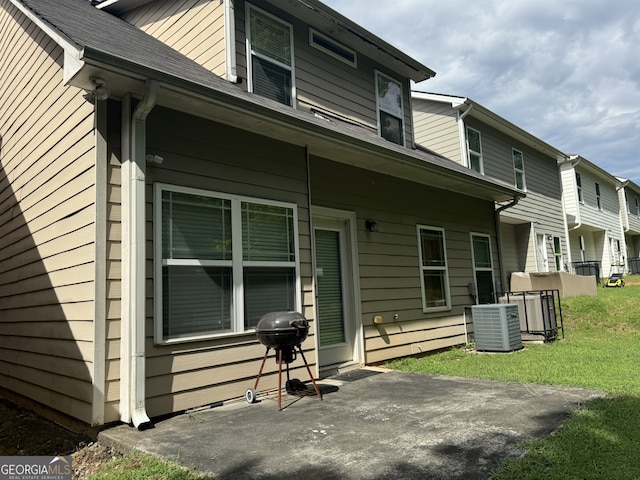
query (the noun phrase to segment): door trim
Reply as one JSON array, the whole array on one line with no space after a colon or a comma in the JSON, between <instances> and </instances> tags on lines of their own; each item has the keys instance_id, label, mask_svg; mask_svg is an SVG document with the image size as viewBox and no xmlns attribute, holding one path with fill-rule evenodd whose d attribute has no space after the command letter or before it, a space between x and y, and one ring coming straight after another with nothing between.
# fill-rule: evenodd
<instances>
[{"instance_id":1,"label":"door trim","mask_svg":"<svg viewBox=\"0 0 640 480\"><path fill-rule=\"evenodd\" d=\"M362 320L360 282L357 242L357 225L355 212L311 205L311 224L310 229L312 240L312 268L313 302L314 313L316 321L315 326L316 330L315 339L316 359L316 374L319 378L321 368L319 360L319 336L317 330L318 311L316 298L317 294L315 246L315 229L314 220L336 220L345 222L346 233L345 238L348 257L345 262L350 271L345 277L347 281L346 290L350 295L351 299L349 307L353 320L354 335L353 344L353 363L364 364L364 336Z\"/></svg>"}]
</instances>

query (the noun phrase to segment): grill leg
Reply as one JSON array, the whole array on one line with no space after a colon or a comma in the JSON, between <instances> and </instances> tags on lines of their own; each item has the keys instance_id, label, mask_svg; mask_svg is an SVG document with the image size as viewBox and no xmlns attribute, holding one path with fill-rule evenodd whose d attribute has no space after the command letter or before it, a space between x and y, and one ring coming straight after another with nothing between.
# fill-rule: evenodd
<instances>
[{"instance_id":1,"label":"grill leg","mask_svg":"<svg viewBox=\"0 0 640 480\"><path fill-rule=\"evenodd\" d=\"M318 397L322 400L322 396L312 374L300 345L297 346L297 347L303 359L306 368L313 385L316 393Z\"/></svg>"},{"instance_id":2,"label":"grill leg","mask_svg":"<svg viewBox=\"0 0 640 480\"><path fill-rule=\"evenodd\" d=\"M282 379L282 369L283 353L282 349L277 349L278 355L279 356L278 361L279 368L278 385L278 410L282 410L281 405L281 399L282 391L281 387ZM288 369L288 364L287 367Z\"/></svg>"},{"instance_id":3,"label":"grill leg","mask_svg":"<svg viewBox=\"0 0 640 480\"><path fill-rule=\"evenodd\" d=\"M267 358L267 356L270 350L270 347L267 347L266 350L264 357L255 382L254 386L254 390L256 390L257 392L258 383L262 373L265 362Z\"/></svg>"}]
</instances>

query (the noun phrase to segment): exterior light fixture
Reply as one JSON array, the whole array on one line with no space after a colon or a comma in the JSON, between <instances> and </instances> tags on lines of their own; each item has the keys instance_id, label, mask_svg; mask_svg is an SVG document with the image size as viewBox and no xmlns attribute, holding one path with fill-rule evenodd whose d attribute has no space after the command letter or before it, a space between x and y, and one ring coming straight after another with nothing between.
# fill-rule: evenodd
<instances>
[{"instance_id":1,"label":"exterior light fixture","mask_svg":"<svg viewBox=\"0 0 640 480\"><path fill-rule=\"evenodd\" d=\"M365 226L368 231L373 233L374 232L378 232L378 223L373 220L368 219L368 220L365 221Z\"/></svg>"}]
</instances>

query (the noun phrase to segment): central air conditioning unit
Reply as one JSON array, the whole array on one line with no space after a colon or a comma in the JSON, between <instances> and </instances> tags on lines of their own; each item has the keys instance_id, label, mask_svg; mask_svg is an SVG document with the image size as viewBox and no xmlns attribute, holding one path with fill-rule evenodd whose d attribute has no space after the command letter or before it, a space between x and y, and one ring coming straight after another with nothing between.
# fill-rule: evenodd
<instances>
[{"instance_id":1,"label":"central air conditioning unit","mask_svg":"<svg viewBox=\"0 0 640 480\"><path fill-rule=\"evenodd\" d=\"M546 292L529 293L525 292L513 292L499 298L499 303L510 303L518 305L521 332L533 334L543 334L546 340L551 340L557 337L558 330L554 295Z\"/></svg>"},{"instance_id":2,"label":"central air conditioning unit","mask_svg":"<svg viewBox=\"0 0 640 480\"><path fill-rule=\"evenodd\" d=\"M523 348L520 328L518 305L514 304L488 304L484 305L472 305L472 316L474 327L474 334L477 351L511 352Z\"/></svg>"}]
</instances>

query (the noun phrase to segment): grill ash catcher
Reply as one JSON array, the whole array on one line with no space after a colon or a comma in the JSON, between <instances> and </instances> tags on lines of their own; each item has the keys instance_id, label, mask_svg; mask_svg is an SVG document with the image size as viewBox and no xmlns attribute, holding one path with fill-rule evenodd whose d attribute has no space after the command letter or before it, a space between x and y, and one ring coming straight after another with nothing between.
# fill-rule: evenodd
<instances>
[{"instance_id":1,"label":"grill ash catcher","mask_svg":"<svg viewBox=\"0 0 640 480\"><path fill-rule=\"evenodd\" d=\"M287 378L285 386L287 393L294 394L306 390L305 384L299 380L290 378L289 365L296 360L298 351L303 360L317 396L322 400L322 396L312 374L301 347L302 342L306 339L309 331L309 321L298 312L271 312L262 316L256 327L256 333L259 340L267 348L257 377L253 388L246 389L245 399L249 403L256 403L258 394L257 390L259 381L270 349L275 349L275 358L278 365L278 410L282 410L281 402L282 390L282 365L286 363L286 374Z\"/></svg>"}]
</instances>

